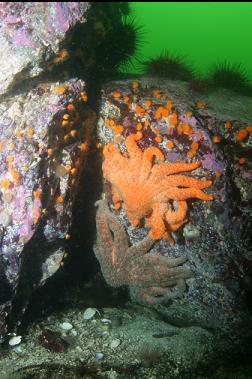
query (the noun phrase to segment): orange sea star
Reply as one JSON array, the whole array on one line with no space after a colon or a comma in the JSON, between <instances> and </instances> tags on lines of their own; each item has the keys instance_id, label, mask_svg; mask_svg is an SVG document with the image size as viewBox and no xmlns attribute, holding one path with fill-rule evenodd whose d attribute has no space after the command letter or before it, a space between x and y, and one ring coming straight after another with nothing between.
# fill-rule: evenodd
<instances>
[{"instance_id":1,"label":"orange sea star","mask_svg":"<svg viewBox=\"0 0 252 379\"><path fill-rule=\"evenodd\" d=\"M125 143L127 149L127 153L122 153L120 149L113 144L106 145L104 149L103 176L112 184L112 197L114 204L117 209L123 206L130 221L134 226L139 225L141 219L146 219L147 225L151 228L149 236L154 239L166 238L170 243L174 242L169 232L175 231L188 221L186 215L188 206L186 200L189 198L197 198L203 200L212 200L212 196L201 191L210 186L212 182L208 180L203 180L188 176L179 174L186 171L192 171L200 166L200 162L186 163L182 162L170 163L154 163L154 156L164 162L164 156L160 149L152 146L142 151L136 141L142 138L142 132L130 135L126 138Z\"/></svg>"}]
</instances>

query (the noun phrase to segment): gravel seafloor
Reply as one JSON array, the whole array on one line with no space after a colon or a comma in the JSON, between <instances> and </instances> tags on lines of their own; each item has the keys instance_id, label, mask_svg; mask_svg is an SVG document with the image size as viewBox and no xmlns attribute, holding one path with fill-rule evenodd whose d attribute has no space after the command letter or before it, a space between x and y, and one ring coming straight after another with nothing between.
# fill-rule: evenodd
<instances>
[{"instance_id":1,"label":"gravel seafloor","mask_svg":"<svg viewBox=\"0 0 252 379\"><path fill-rule=\"evenodd\" d=\"M0 360L1 379L48 378L129 378L144 378L148 379L161 378L231 378L225 369L224 374L216 374L215 370L219 365L218 348L216 342L217 337L211 330L198 326L178 327L163 321L155 310L131 304L120 308L106 307L97 309L85 307L73 308L63 311L56 312L31 324L19 344L2 353ZM47 329L56 333L56 339L45 345L43 338ZM251 378L243 373L243 376L234 376L240 378ZM211 373L209 369L209 365L213 361ZM234 363L240 364L238 360Z\"/></svg>"}]
</instances>

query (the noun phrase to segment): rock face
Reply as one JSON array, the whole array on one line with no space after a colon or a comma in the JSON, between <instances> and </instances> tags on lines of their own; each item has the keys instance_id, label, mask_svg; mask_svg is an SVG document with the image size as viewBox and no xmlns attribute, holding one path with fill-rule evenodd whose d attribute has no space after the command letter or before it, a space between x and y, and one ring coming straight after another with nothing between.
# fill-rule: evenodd
<instances>
[{"instance_id":1,"label":"rock face","mask_svg":"<svg viewBox=\"0 0 252 379\"><path fill-rule=\"evenodd\" d=\"M1 275L5 278L1 282L1 297L9 290L12 294L20 283L20 270L22 270L22 282L29 278L30 291L35 285L44 283L59 267L65 253L64 245L69 233L72 220L72 210L81 171L84 167L90 136L85 124L88 112L81 98L85 85L81 80L73 79L61 83L45 84L20 95L15 96L1 104L0 118L1 128L1 151L0 158L2 170L0 179L1 187L0 219L1 227ZM65 90L63 94L58 94L59 88Z\"/></svg>"},{"instance_id":2,"label":"rock face","mask_svg":"<svg viewBox=\"0 0 252 379\"><path fill-rule=\"evenodd\" d=\"M104 182L104 197L97 202L97 239L94 250L105 279L111 287L127 286L133 301L141 304L137 312L125 317L128 321L110 343L128 335L127 346L132 348L126 358L130 367L136 355L141 355L147 341L151 347L153 338L159 339L157 345L161 356L165 353L165 366L174 377L190 373L201 365L210 365L217 359L215 355L250 348L251 319L249 297L251 293L251 218L252 206L251 187L252 99L222 91L198 97L184 82L144 78L108 83L103 90L98 127L98 136L101 144L105 145L103 166ZM94 6L88 27L82 28L90 4L81 2L0 3L0 38L2 49L0 60L0 136L0 342L4 341L8 331L7 319L14 314L14 321L20 320L34 290L47 282L63 263L73 220L73 207L79 191L79 182L85 169L96 115L87 105L86 81L75 76L85 77L85 72L91 73L89 79L93 79L100 64L100 72L108 72L101 59L113 44L107 43L117 35L111 27L111 17L119 18L119 26L124 13L110 5ZM86 347L86 339L90 337L82 316L78 313L79 337L89 363L93 363L93 356ZM96 325L92 324L95 357L108 345L103 328L99 336L105 336L104 345L96 341ZM97 93L97 83L89 83L90 93L95 97ZM51 338L46 319L43 343ZM118 364L123 365L125 347L122 343ZM77 349L75 363L83 359L83 351ZM34 341L28 339L27 354L34 349ZM63 316L59 323L72 321L70 315L65 320ZM120 61L118 57L112 66L112 72ZM79 38L88 30L89 34L86 39ZM131 344L137 334L138 344ZM71 63L79 62L78 69ZM121 316L118 311L119 330ZM147 314L142 318L142 308ZM168 342L162 338L173 337ZM72 350L69 356L72 363Z\"/></svg>"},{"instance_id":3,"label":"rock face","mask_svg":"<svg viewBox=\"0 0 252 379\"><path fill-rule=\"evenodd\" d=\"M107 216L107 225L110 230L111 245L110 254L114 254L110 263L110 269L100 258L102 253L109 255L104 242L100 246L100 250L95 249L102 270L106 270L105 279L118 275L116 260L118 235L114 232L121 226L127 231L130 244L134 246L146 238L147 233L153 236L152 214L157 210L158 220L166 224L166 228L176 243L157 237L150 251L138 257L136 270L132 269L132 262L125 267L131 267L127 282L133 300L143 303L154 304L159 313L171 324L180 326L197 325L206 329L228 334L232 330L233 344L246 338L246 331L251 323L248 300L251 287L251 216L252 194L250 177L252 173L251 150L252 129L251 124L251 99L224 92L215 93L202 97L191 91L185 82L141 78L136 80L112 82L105 86L98 125L98 133L101 143L108 144L104 152L105 160L117 156L113 164L115 176L107 178L105 165L103 171L108 180L104 181L104 190L112 216ZM159 177L159 185L153 185L151 194L153 201L158 203L158 207L149 208L139 216L139 209L146 207L146 182L141 179L147 167L150 176L157 172L156 166L160 163L161 157L166 164L201 162L201 166L188 172L178 173L189 176L181 181L175 173L171 190L171 172L164 168L166 175ZM165 258L182 259L185 272L192 271L192 277L184 276L186 280L181 291L181 281L171 281L177 272L174 268L166 271L164 262ZM206 201L190 189L190 196L186 197L189 180L193 187L198 184L189 177L204 180L211 180L213 184L203 191L213 197L213 201ZM138 275L140 265L152 280L148 283L142 272L140 277L134 278L134 274ZM131 160L134 177L125 168L124 161ZM97 244L105 235L105 227L98 235ZM152 256L159 257L159 265L155 264ZM162 211L165 202L165 211L173 215L173 219ZM164 199L163 192L169 190L169 197ZM135 135L132 142L128 139L128 135ZM174 219L182 220L181 224L175 224ZM123 259L133 259L130 253ZM147 159L141 158L145 150ZM182 200L186 215L182 213ZM218 109L214 109L217 99ZM132 192L132 183L136 184ZM134 202L137 197L137 208ZM97 215L99 223L100 211ZM115 217L117 221L110 221ZM120 184L126 182L125 186Z\"/></svg>"},{"instance_id":4,"label":"rock face","mask_svg":"<svg viewBox=\"0 0 252 379\"><path fill-rule=\"evenodd\" d=\"M67 54L60 47L69 37L74 26L79 22L85 22L85 14L89 7L88 2L2 2L0 6L0 17L1 21L0 34L0 40L2 52L0 59L0 65L1 69L0 78L0 94L4 94L15 82L36 76L40 74L53 63L67 59Z\"/></svg>"},{"instance_id":5,"label":"rock face","mask_svg":"<svg viewBox=\"0 0 252 379\"><path fill-rule=\"evenodd\" d=\"M6 320L16 295L20 298L20 307L24 310L30 294L38 286L43 284L58 269L65 254L66 239L70 238L69 231L72 221L72 211L81 172L84 168L90 139L90 121L92 117L86 104L85 82L81 79L69 78L63 73L60 81L48 80L44 77L32 78L67 57L67 52L59 49L69 36L76 23L85 21L85 16L89 3L37 3L1 3L0 12L1 22L0 39L2 44L0 86L0 91L3 95L0 107L0 160L1 164L0 183L0 230L1 244L0 267L0 337L6 333ZM84 123L89 117L89 127Z\"/></svg>"}]
</instances>

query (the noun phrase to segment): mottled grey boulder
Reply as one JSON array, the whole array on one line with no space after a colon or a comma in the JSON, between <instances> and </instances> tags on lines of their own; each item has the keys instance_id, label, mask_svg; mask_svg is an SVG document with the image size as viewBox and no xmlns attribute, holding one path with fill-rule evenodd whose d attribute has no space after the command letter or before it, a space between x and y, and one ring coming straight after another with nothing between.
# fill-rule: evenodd
<instances>
[{"instance_id":1,"label":"mottled grey boulder","mask_svg":"<svg viewBox=\"0 0 252 379\"><path fill-rule=\"evenodd\" d=\"M188 199L187 222L171 234L176 243L172 245L163 238L155 242L154 247L143 258L143 268L150 254L173 258L183 257L188 259L183 267L192 271L194 277L186 279L183 296L176 299L176 286L172 289L168 288L169 277L165 283L163 269L153 263L152 270L159 269L156 273L156 282L150 287L143 281L143 296L139 298L139 287L135 287L136 280L132 276L132 272L127 273L133 283L129 286L132 299L146 304L146 293L154 296L155 306L167 321L179 326L200 326L207 329L228 333L232 330L234 340L239 341L246 338L251 322L251 316L248 306L248 299L251 289L251 229L252 192L251 131L251 98L241 97L231 93L219 92L204 96L190 90L188 84L182 82L148 78L144 78L113 82L105 85L98 124L98 134L103 144L111 143L127 157L138 159L125 145L125 138L140 130L143 136L135 142L143 151L152 146L161 150L165 157L165 163L201 161L201 167L185 175L198 178L212 180L212 185L204 191L213 196L213 201L209 202L195 199ZM111 197L111 184L108 179L104 184L104 190L111 210L128 233L130 242L133 246L145 238L150 229L146 223L149 215L142 219L139 227L131 227L123 205L118 211L113 205ZM130 184L132 179L129 172L125 171L118 165L118 182L125 176ZM160 188L156 194L157 198L163 189L160 178ZM117 266L111 263L111 276ZM170 108L173 101L173 106L167 115L164 110ZM169 206L177 207L176 202L171 201ZM152 165L159 162L153 157ZM109 147L105 155L114 149ZM112 261L116 262L116 254ZM141 264L141 256L137 265ZM150 265L146 273L152 269ZM114 255L117 249L112 249ZM215 112L216 101L218 106Z\"/></svg>"},{"instance_id":2,"label":"mottled grey boulder","mask_svg":"<svg viewBox=\"0 0 252 379\"><path fill-rule=\"evenodd\" d=\"M85 82L78 78L70 78L66 71L56 78L45 76L52 68L68 59L69 53L64 47L68 43L72 33L77 25L86 21L86 14L90 3L82 2L13 2L1 2L0 7L0 41L2 47L0 61L0 92L3 96L0 106L0 160L1 164L0 187L0 338L7 332L6 319L10 312L15 301L19 304L15 312L15 319L19 319L19 314L25 310L30 296L34 289L43 284L58 270L65 254L66 240L70 238L69 232L72 222L72 213L80 176L84 167L90 136L90 127L86 130L85 119L90 116L86 103Z\"/></svg>"},{"instance_id":3,"label":"mottled grey boulder","mask_svg":"<svg viewBox=\"0 0 252 379\"><path fill-rule=\"evenodd\" d=\"M85 127L85 118L87 114L87 108L79 98L85 87L84 81L72 79L61 83L46 84L40 85L34 89L11 98L1 103L0 110L1 149L0 156L1 165L0 188L1 193L0 208L1 240L1 301L7 291L13 294L20 283L20 272L22 267L22 279L31 290L36 286L45 282L58 269L65 253L64 247L72 221L72 211L79 179L84 166L88 143L90 138Z\"/></svg>"}]
</instances>

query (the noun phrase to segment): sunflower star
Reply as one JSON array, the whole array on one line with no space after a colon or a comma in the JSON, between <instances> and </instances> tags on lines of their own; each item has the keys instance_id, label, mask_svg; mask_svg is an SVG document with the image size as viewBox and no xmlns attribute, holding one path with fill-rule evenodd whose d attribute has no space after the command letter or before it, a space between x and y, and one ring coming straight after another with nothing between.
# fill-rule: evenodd
<instances>
[{"instance_id":1,"label":"sunflower star","mask_svg":"<svg viewBox=\"0 0 252 379\"><path fill-rule=\"evenodd\" d=\"M146 219L147 224L151 229L148 235L154 239L159 239L163 238L167 239L170 243L174 242L170 233L179 229L187 220L186 216L188 207L186 200L190 198L195 198L203 200L212 200L212 196L201 191L209 186L213 183L208 180L203 180L188 176L179 174L180 172L192 171L196 169L200 166L201 162L186 163L182 162L170 163L163 162L158 163L154 163L154 157L164 162L164 156L160 149L152 146L142 151L136 141L142 138L142 133L138 132L128 136L125 141L127 153L124 153L113 144L109 144L104 147L104 151L103 174L106 180L112 184L112 198L116 209L118 209L123 205L128 218L133 226L139 226L141 219Z\"/></svg>"},{"instance_id":2,"label":"sunflower star","mask_svg":"<svg viewBox=\"0 0 252 379\"><path fill-rule=\"evenodd\" d=\"M110 210L106 200L98 200L95 204L98 208L96 215L97 239L94 248L95 254L100 264L103 275L107 283L112 287L129 286L131 297L140 303L156 304L172 298L181 297L185 290L186 286L185 280L193 276L191 270L183 265L187 259L182 257L176 258L171 258L154 254L148 252L156 241L148 236L135 245L129 246L127 233L116 217Z\"/></svg>"}]
</instances>

